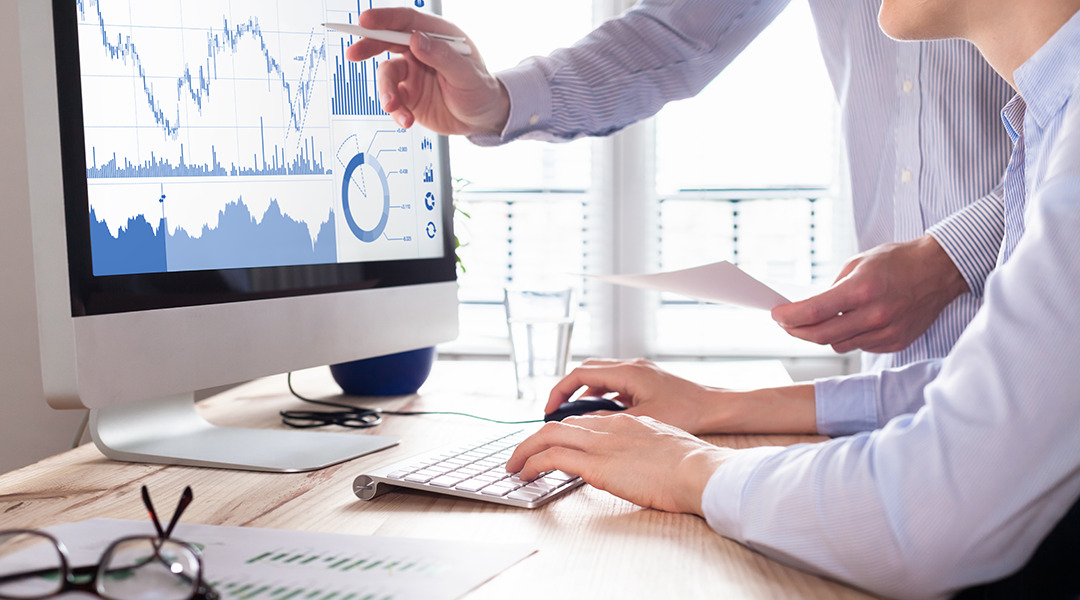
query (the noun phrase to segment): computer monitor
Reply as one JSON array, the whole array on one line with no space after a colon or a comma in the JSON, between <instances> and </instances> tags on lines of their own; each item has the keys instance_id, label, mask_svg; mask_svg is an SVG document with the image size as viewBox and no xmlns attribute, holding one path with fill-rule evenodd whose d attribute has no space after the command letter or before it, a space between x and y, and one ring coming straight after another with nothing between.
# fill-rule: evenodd
<instances>
[{"instance_id":1,"label":"computer monitor","mask_svg":"<svg viewBox=\"0 0 1080 600\"><path fill-rule=\"evenodd\" d=\"M41 401L57 409L90 408L91 437L106 456L121 460L288 471L318 468L397 443L391 438L363 434L223 428L210 425L195 412L195 391L300 369L431 346L457 336L457 307L447 140L421 128L401 129L379 107L375 67L389 55L353 64L342 57L352 38L323 29L322 22L354 22L359 11L375 6L407 5L438 11L432 0L50 0L4 2L0 19L18 22L18 57L4 57L4 82L17 90L4 96L22 105L2 107L8 147L0 173L9 189L7 233L31 232L2 241L14 299L4 302L37 321L36 340L23 340L25 349L40 349L40 372L25 374L40 379Z\"/></svg>"}]
</instances>

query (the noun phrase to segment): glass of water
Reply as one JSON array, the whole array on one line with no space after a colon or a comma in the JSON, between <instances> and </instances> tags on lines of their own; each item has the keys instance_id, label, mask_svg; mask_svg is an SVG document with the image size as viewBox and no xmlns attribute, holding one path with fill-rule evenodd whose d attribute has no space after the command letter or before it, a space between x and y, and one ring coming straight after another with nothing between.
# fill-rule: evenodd
<instances>
[{"instance_id":1,"label":"glass of water","mask_svg":"<svg viewBox=\"0 0 1080 600\"><path fill-rule=\"evenodd\" d=\"M504 292L504 302L517 384L517 398L529 400L545 399L555 383L565 375L577 301L574 288L567 286L546 288L518 287L507 287Z\"/></svg>"}]
</instances>

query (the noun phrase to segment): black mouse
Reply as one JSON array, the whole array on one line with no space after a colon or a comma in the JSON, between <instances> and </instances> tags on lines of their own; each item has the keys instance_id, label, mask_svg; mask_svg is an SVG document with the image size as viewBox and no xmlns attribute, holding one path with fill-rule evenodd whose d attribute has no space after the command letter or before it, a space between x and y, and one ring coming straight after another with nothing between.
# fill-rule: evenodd
<instances>
[{"instance_id":1,"label":"black mouse","mask_svg":"<svg viewBox=\"0 0 1080 600\"><path fill-rule=\"evenodd\" d=\"M599 397L586 397L584 396L576 400L563 403L554 411L545 415L544 421L560 421L569 416L577 416L597 411L621 411L626 409L626 406L615 400Z\"/></svg>"}]
</instances>

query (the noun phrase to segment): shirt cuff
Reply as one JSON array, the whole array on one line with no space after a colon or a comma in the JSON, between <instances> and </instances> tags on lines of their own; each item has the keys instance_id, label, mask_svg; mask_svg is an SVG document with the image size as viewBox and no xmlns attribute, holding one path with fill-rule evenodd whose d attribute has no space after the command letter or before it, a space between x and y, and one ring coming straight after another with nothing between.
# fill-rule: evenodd
<instances>
[{"instance_id":1,"label":"shirt cuff","mask_svg":"<svg viewBox=\"0 0 1080 600\"><path fill-rule=\"evenodd\" d=\"M548 83L542 71L526 61L510 69L497 73L496 76L508 93L510 104L510 111L506 125L500 135L486 134L476 135L467 137L471 142L480 146L494 146L506 143L525 136L530 132L543 129L551 119L551 95Z\"/></svg>"},{"instance_id":2,"label":"shirt cuff","mask_svg":"<svg viewBox=\"0 0 1080 600\"><path fill-rule=\"evenodd\" d=\"M820 434L830 436L848 435L859 432L872 430L878 427L878 406L877 395L879 374L875 373L819 379L814 382L817 429Z\"/></svg>"},{"instance_id":3,"label":"shirt cuff","mask_svg":"<svg viewBox=\"0 0 1080 600\"><path fill-rule=\"evenodd\" d=\"M939 244L956 266L973 294L981 297L986 279L996 263L1004 233L1004 215L1003 200L996 190L926 230Z\"/></svg>"},{"instance_id":4,"label":"shirt cuff","mask_svg":"<svg viewBox=\"0 0 1080 600\"><path fill-rule=\"evenodd\" d=\"M702 511L708 525L720 535L745 543L742 527L743 521L741 517L743 494L747 484L758 466L766 460L784 450L784 447L759 447L739 451L729 458L716 470L707 483L701 498Z\"/></svg>"}]
</instances>

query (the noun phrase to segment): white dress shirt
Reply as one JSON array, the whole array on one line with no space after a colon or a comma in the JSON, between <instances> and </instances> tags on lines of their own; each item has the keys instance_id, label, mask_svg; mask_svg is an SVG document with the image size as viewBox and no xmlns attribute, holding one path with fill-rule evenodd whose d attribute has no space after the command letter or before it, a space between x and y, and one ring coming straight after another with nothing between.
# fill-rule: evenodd
<instances>
[{"instance_id":1,"label":"white dress shirt","mask_svg":"<svg viewBox=\"0 0 1080 600\"><path fill-rule=\"evenodd\" d=\"M820 444L746 450L725 463L709 481L702 501L707 520L715 530L783 561L896 598L941 598L973 584L1000 579L1022 566L1051 529L1080 496L1080 230L1080 16L1079 12L1014 73L1019 94L1001 113L1015 146L1004 183L1005 236L998 267L986 282L984 305L946 358L845 380L843 392L818 399L820 424L837 432L863 431Z\"/></svg>"},{"instance_id":2,"label":"white dress shirt","mask_svg":"<svg viewBox=\"0 0 1080 600\"><path fill-rule=\"evenodd\" d=\"M878 0L810 0L824 57L840 103L851 178L856 234L860 251L889 242L911 240L929 231L953 260L972 290L949 305L928 331L902 352L878 355L864 353L864 370L874 370L945 355L979 307L986 275L992 269L1002 237L1001 194L995 192L1008 157L1009 144L1000 127L997 111L1011 95L1006 85L967 42L898 43L887 38L877 27ZM785 8L789 0L643 0L636 8L608 22L570 48L527 60L516 67L497 74L512 98L509 120L501 136L472 136L473 142L487 146L516 139L569 140L588 135L606 135L655 113L667 102L695 95L722 70Z\"/></svg>"}]
</instances>

